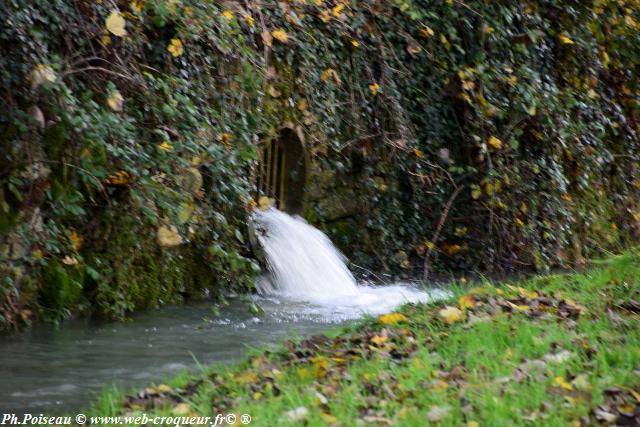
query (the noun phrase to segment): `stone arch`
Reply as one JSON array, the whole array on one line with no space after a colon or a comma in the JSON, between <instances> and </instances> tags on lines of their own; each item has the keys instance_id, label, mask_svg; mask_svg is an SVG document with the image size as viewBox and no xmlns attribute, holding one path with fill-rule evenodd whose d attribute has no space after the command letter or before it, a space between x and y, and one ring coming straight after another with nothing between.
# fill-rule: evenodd
<instances>
[{"instance_id":1,"label":"stone arch","mask_svg":"<svg viewBox=\"0 0 640 427\"><path fill-rule=\"evenodd\" d=\"M263 141L259 148L259 159L255 183L256 200L263 196L275 199L276 206L281 210L291 214L302 214L304 206L304 198L308 169L308 155L305 148L302 134L299 130L291 126L285 126L280 131L277 137Z\"/></svg>"}]
</instances>

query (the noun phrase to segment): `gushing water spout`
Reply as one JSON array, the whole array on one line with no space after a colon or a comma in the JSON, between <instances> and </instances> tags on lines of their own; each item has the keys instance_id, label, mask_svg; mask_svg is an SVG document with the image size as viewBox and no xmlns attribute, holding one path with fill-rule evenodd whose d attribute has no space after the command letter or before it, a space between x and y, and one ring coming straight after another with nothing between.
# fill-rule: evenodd
<instances>
[{"instance_id":1,"label":"gushing water spout","mask_svg":"<svg viewBox=\"0 0 640 427\"><path fill-rule=\"evenodd\" d=\"M254 220L258 230L258 239L264 251L271 276L270 280L263 280L258 283L258 291L264 295L277 295L317 302L338 297L354 296L358 294L358 288L355 280L345 264L346 258L333 245L327 236L299 217L293 217L274 208L263 211L255 211Z\"/></svg>"}]
</instances>

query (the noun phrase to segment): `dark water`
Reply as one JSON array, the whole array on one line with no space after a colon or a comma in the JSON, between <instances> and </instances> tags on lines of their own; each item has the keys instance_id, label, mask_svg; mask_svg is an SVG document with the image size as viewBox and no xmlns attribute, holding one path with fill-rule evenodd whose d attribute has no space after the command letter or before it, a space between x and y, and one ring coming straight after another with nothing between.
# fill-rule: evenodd
<instances>
[{"instance_id":1,"label":"dark water","mask_svg":"<svg viewBox=\"0 0 640 427\"><path fill-rule=\"evenodd\" d=\"M105 386L115 385L126 389L160 382L166 377L196 365L194 357L201 363L237 361L249 348L279 341L288 336L313 334L354 316L315 312L304 314L304 307L283 306L276 301L263 300L261 304L266 313L259 317L250 314L246 304L234 302L219 316L214 316L209 305L172 307L137 315L129 322L92 323L87 321L70 321L60 327L42 326L16 334L0 336L0 412L29 413L50 415L77 410L93 403Z\"/></svg>"}]
</instances>

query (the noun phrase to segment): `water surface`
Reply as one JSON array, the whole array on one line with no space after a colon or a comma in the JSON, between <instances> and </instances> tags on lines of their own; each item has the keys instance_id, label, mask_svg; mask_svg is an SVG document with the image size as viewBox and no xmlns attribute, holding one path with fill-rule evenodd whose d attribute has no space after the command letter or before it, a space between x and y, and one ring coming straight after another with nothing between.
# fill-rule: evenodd
<instances>
[{"instance_id":1,"label":"water surface","mask_svg":"<svg viewBox=\"0 0 640 427\"><path fill-rule=\"evenodd\" d=\"M403 301L403 294L408 301L417 295L426 300L426 294L407 285L394 285L379 287L361 286L359 296L336 298L321 305L274 297L268 298L255 297L255 302L265 310L259 317L251 314L246 303L234 301L218 316L214 316L210 304L174 307L168 307L135 315L127 322L92 322L88 320L69 321L58 327L43 325L15 334L0 335L0 412L57 414L65 412L72 413L93 403L104 387L112 385L126 389L146 386L151 383L159 384L162 380L187 368L195 369L197 359L200 364L238 361L249 349L280 341L293 336L308 336L361 317L366 313L376 314L388 311ZM431 295L438 298L444 294L435 290Z\"/></svg>"}]
</instances>

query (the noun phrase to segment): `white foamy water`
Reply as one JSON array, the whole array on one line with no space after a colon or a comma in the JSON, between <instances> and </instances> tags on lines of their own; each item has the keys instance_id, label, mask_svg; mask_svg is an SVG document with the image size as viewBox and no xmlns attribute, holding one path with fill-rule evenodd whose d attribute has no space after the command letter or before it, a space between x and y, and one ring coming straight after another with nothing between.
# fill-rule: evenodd
<instances>
[{"instance_id":1,"label":"white foamy water","mask_svg":"<svg viewBox=\"0 0 640 427\"><path fill-rule=\"evenodd\" d=\"M376 314L387 312L404 303L411 302L424 302L447 295L442 291L433 291L429 293L409 284L397 284L381 286L374 286L370 284L358 284L346 265L346 257L333 245L328 237L298 216L291 216L274 208L263 211L256 211L254 217L259 241L265 253L269 274L261 278L257 284L259 293L266 298L310 303L303 311L315 311L333 315L351 317L365 313Z\"/></svg>"}]
</instances>

